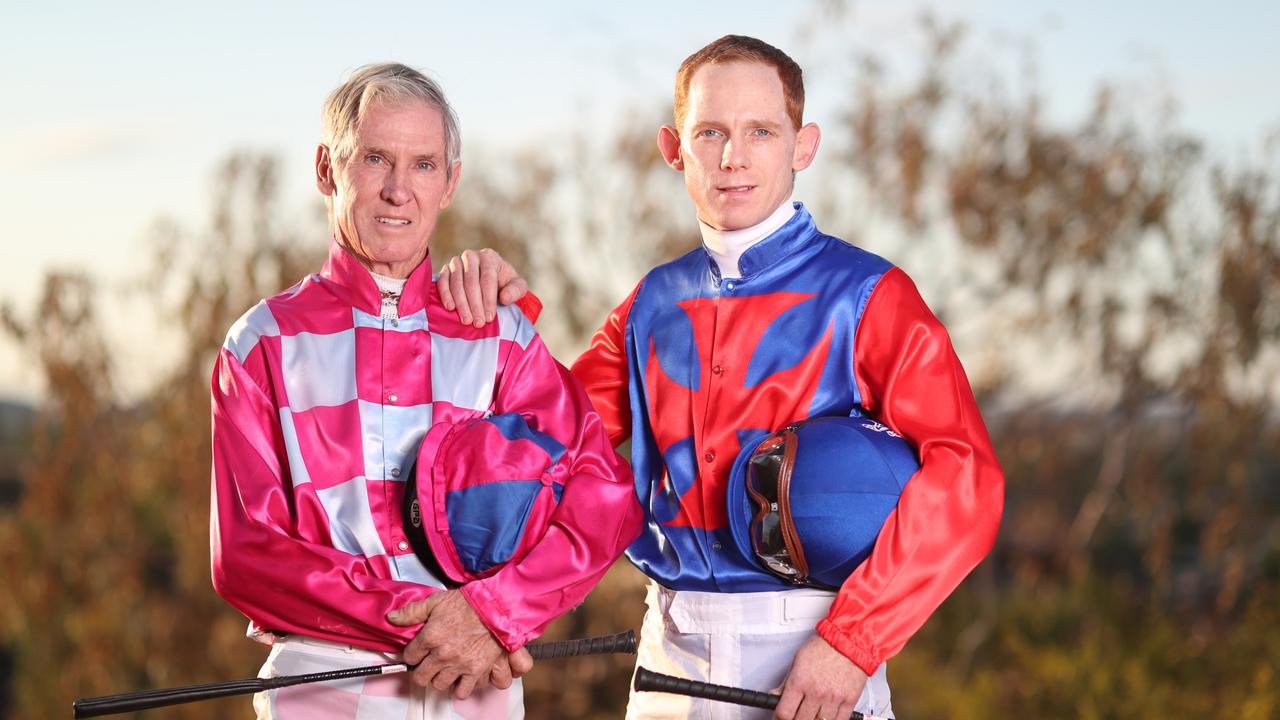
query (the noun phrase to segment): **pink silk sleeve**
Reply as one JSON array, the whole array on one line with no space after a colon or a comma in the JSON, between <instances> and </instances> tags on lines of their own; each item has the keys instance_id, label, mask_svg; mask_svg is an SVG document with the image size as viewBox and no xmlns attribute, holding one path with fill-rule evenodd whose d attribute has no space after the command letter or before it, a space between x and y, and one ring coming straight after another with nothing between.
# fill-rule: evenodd
<instances>
[{"instance_id":1,"label":"pink silk sleeve","mask_svg":"<svg viewBox=\"0 0 1280 720\"><path fill-rule=\"evenodd\" d=\"M602 419L612 444L616 447L631 436L631 411L628 386L628 366L625 347L625 329L630 310L639 289L638 285L626 299L612 311L601 327L594 333L588 347L572 366L572 372L582 384L593 406Z\"/></svg>"},{"instance_id":2,"label":"pink silk sleeve","mask_svg":"<svg viewBox=\"0 0 1280 720\"><path fill-rule=\"evenodd\" d=\"M539 337L534 336L524 350L515 347L501 378L496 413L521 412L532 427L562 442L571 458L562 496L544 535L519 562L506 565L494 575L465 585L461 590L493 634L511 651L540 634L552 620L578 605L642 529L642 514L628 465L614 451L603 424L577 380L551 356Z\"/></svg>"},{"instance_id":3,"label":"pink silk sleeve","mask_svg":"<svg viewBox=\"0 0 1280 720\"><path fill-rule=\"evenodd\" d=\"M882 422L904 436L917 451L922 467L906 486L897 507L886 520L872 552L842 586L828 616L817 625L818 634L869 674L899 650L987 553L994 543L1003 507L1004 478L967 379L945 329L928 308L909 278L896 267L884 275L870 299L856 337L854 364L865 407Z\"/></svg>"},{"instance_id":4,"label":"pink silk sleeve","mask_svg":"<svg viewBox=\"0 0 1280 720\"><path fill-rule=\"evenodd\" d=\"M321 518L299 516L323 511L308 483L293 489L287 477L286 455L277 409L234 356L224 348L216 361L212 382L213 461L211 511L211 563L214 588L223 598L263 629L290 632L391 652L399 652L418 629L394 626L385 620L385 613L437 592L431 587L376 576L367 558L350 555L325 544L328 538L309 537L328 524Z\"/></svg>"}]
</instances>

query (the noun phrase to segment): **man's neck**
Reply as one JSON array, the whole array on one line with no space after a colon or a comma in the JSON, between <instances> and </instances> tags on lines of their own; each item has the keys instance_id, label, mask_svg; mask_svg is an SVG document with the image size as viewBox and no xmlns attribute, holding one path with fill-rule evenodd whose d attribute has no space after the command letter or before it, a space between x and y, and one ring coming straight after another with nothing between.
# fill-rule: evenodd
<instances>
[{"instance_id":1,"label":"man's neck","mask_svg":"<svg viewBox=\"0 0 1280 720\"><path fill-rule=\"evenodd\" d=\"M793 217L796 211L792 203L793 198L789 197L760 223L744 229L725 231L718 230L699 220L704 246L708 253L716 263L722 278L741 278L738 261L743 253L752 246L774 233Z\"/></svg>"},{"instance_id":2,"label":"man's neck","mask_svg":"<svg viewBox=\"0 0 1280 720\"><path fill-rule=\"evenodd\" d=\"M392 262L382 262L376 261L357 249L356 245L349 241L339 229L334 232L339 245L371 273L388 278L406 280L428 256L428 251L425 247L420 254L406 261Z\"/></svg>"},{"instance_id":3,"label":"man's neck","mask_svg":"<svg viewBox=\"0 0 1280 720\"><path fill-rule=\"evenodd\" d=\"M381 317L391 319L398 318L398 303L407 279L387 276L371 271L372 276L381 294Z\"/></svg>"},{"instance_id":4,"label":"man's neck","mask_svg":"<svg viewBox=\"0 0 1280 720\"><path fill-rule=\"evenodd\" d=\"M376 272L371 272L380 292L383 294L400 295L407 280L404 278L390 277Z\"/></svg>"}]
</instances>

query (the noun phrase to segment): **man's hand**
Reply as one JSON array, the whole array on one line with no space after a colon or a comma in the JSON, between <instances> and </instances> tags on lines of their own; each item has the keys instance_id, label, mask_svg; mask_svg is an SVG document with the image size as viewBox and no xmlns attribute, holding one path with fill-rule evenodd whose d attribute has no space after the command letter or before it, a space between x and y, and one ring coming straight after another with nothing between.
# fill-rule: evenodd
<instances>
[{"instance_id":1,"label":"man's hand","mask_svg":"<svg viewBox=\"0 0 1280 720\"><path fill-rule=\"evenodd\" d=\"M867 675L851 661L840 653L819 635L815 634L801 647L781 688L782 696L775 711L777 720L835 720L851 717L867 681Z\"/></svg>"},{"instance_id":2,"label":"man's hand","mask_svg":"<svg viewBox=\"0 0 1280 720\"><path fill-rule=\"evenodd\" d=\"M445 309L456 310L462 323L480 327L496 318L497 304L509 305L516 302L528 292L528 285L512 266L495 251L487 248L478 251L467 250L457 257L452 258L441 268L436 284Z\"/></svg>"},{"instance_id":3,"label":"man's hand","mask_svg":"<svg viewBox=\"0 0 1280 720\"><path fill-rule=\"evenodd\" d=\"M425 599L393 611L387 615L389 621L402 627L426 623L406 647L403 654L406 663L419 665L411 674L412 681L424 687L429 685L442 693L452 693L455 698L464 699L474 691L488 684L504 689L532 668L533 661L528 652L522 648L509 655L484 625L461 593L456 590L437 592Z\"/></svg>"}]
</instances>

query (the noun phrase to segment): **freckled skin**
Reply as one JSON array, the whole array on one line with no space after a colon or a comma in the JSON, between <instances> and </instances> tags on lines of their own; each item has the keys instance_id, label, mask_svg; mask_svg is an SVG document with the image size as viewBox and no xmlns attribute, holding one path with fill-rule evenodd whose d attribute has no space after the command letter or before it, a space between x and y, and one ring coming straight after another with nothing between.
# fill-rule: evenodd
<instances>
[{"instance_id":1,"label":"freckled skin","mask_svg":"<svg viewBox=\"0 0 1280 720\"><path fill-rule=\"evenodd\" d=\"M664 127L659 132L658 145L669 165L683 172L687 189L702 221L719 230L736 230L756 225L770 215L792 193L794 173L810 166L820 141L820 130L812 123L797 129L787 113L783 85L775 69L762 63L731 62L701 66L690 79L687 113L680 128Z\"/></svg>"}]
</instances>

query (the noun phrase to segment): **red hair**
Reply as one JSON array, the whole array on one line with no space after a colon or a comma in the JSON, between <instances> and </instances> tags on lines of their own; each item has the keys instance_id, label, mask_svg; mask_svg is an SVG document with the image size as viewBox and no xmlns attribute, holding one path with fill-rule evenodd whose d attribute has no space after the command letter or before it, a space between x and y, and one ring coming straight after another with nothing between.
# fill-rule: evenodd
<instances>
[{"instance_id":1,"label":"red hair","mask_svg":"<svg viewBox=\"0 0 1280 720\"><path fill-rule=\"evenodd\" d=\"M694 73L704 65L734 62L757 62L775 68L782 83L787 113L797 130L803 125L804 89L802 70L794 60L777 48L752 37L736 35L726 35L702 48L684 60L676 73L674 113L678 131L687 113L690 82Z\"/></svg>"}]
</instances>

